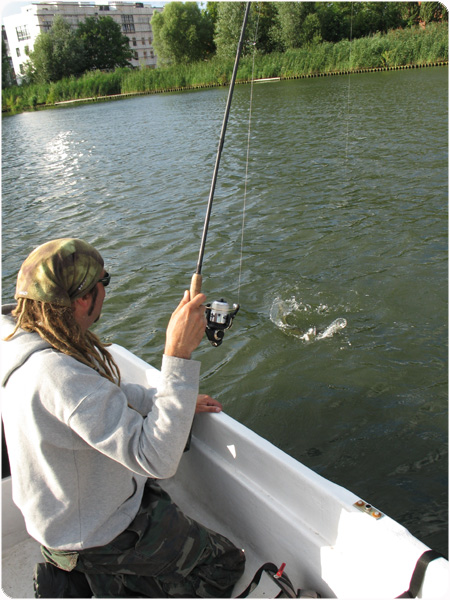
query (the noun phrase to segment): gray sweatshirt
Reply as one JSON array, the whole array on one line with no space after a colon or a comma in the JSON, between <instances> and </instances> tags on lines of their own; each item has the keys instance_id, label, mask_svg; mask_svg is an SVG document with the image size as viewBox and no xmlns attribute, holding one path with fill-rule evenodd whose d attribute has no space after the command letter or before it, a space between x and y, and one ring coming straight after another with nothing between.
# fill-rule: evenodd
<instances>
[{"instance_id":1,"label":"gray sweatshirt","mask_svg":"<svg viewBox=\"0 0 450 600\"><path fill-rule=\"evenodd\" d=\"M120 388L77 360L54 349L37 334L21 330L8 342L2 341L12 330L14 322L11 316L1 316L1 364L2 410L13 484L13 499L23 514L29 534L43 545L56 549L75 550L103 545L111 541L127 527L138 512L147 478L169 478L176 472L193 420L198 392L200 362L163 356L159 390L149 389L133 384L123 384Z\"/></svg>"}]
</instances>

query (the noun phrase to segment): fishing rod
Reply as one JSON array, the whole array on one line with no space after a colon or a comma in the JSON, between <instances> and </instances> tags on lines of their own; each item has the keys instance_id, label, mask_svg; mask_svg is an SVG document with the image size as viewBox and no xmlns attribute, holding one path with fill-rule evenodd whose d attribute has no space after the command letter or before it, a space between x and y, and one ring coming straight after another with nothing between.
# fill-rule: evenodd
<instances>
[{"instance_id":1,"label":"fishing rod","mask_svg":"<svg viewBox=\"0 0 450 600\"><path fill-rule=\"evenodd\" d=\"M202 282L202 268L206 242L218 172L230 110L238 67L243 45L245 31L249 13L251 2L247 2L231 80L218 148L208 201L196 270L191 279L190 292L191 299L201 292ZM233 320L239 309L239 305L235 304L230 308L227 302L222 299L206 305L206 313L207 323L206 334L212 345L216 347L221 344L224 336L224 332L231 327Z\"/></svg>"}]
</instances>

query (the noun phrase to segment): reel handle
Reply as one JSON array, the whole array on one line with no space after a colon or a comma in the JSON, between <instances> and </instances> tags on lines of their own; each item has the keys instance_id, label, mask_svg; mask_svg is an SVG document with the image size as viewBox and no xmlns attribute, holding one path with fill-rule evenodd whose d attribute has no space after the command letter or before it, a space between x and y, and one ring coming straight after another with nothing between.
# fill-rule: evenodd
<instances>
[{"instance_id":1,"label":"reel handle","mask_svg":"<svg viewBox=\"0 0 450 600\"><path fill-rule=\"evenodd\" d=\"M191 300L197 295L201 292L202 284L202 275L197 273L194 273L191 280L190 291L190 298Z\"/></svg>"}]
</instances>

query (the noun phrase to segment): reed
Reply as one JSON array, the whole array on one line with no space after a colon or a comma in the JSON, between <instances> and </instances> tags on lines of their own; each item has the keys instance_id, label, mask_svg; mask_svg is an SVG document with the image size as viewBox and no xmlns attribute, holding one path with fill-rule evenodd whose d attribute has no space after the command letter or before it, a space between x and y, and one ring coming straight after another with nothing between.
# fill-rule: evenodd
<instances>
[{"instance_id":1,"label":"reed","mask_svg":"<svg viewBox=\"0 0 450 600\"><path fill-rule=\"evenodd\" d=\"M415 28L391 31L387 34L376 34L369 37L342 41L335 44L325 42L298 49L264 55L255 55L254 78L282 77L288 78L345 72L352 70L431 64L448 61L448 23L429 23L425 29ZM119 94L150 93L196 87L205 87L229 84L234 60L222 60L215 57L208 61L203 61L186 65L177 65L155 69L137 69L121 68L109 73L96 71L87 73L79 78L69 77L54 83L6 88L2 92L2 110L11 113L52 105L60 101L95 98ZM241 59L236 81L250 81L253 70L253 57L247 56Z\"/></svg>"}]
</instances>

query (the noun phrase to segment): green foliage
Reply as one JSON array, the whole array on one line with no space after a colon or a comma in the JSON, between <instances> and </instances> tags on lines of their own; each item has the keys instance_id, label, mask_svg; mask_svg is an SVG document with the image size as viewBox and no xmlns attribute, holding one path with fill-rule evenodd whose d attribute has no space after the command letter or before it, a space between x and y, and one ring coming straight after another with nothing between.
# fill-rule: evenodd
<instances>
[{"instance_id":1,"label":"green foliage","mask_svg":"<svg viewBox=\"0 0 450 600\"><path fill-rule=\"evenodd\" d=\"M301 48L321 41L338 42L344 39L357 39L379 33L386 33L390 30L398 28L408 27L433 21L448 21L448 13L443 4L436 2L361 2L275 2L276 12L273 18L269 34L274 46L281 51L294 48Z\"/></svg>"},{"instance_id":2,"label":"green foliage","mask_svg":"<svg viewBox=\"0 0 450 600\"><path fill-rule=\"evenodd\" d=\"M171 2L166 5L162 13L154 12L151 22L154 38L153 42L158 58L158 64L186 64L190 62L202 60L213 52L212 36L214 24L210 13L201 10L196 2Z\"/></svg>"},{"instance_id":3,"label":"green foliage","mask_svg":"<svg viewBox=\"0 0 450 600\"><path fill-rule=\"evenodd\" d=\"M271 32L272 37L280 49L299 48L322 41L337 42L347 38L353 39L379 32L385 32L391 28L401 26L403 22L400 14L399 3L391 2L334 2L330 3L320 2L285 2L277 4L277 15L274 21Z\"/></svg>"},{"instance_id":4,"label":"green foliage","mask_svg":"<svg viewBox=\"0 0 450 600\"><path fill-rule=\"evenodd\" d=\"M216 54L219 59L230 59L235 57L238 43L239 42L245 10L246 2L220 2L217 9L217 18L215 27L214 42L216 46ZM252 4L246 30L246 36L241 56L245 56L252 48L252 43L255 37L257 11L262 2L256 2Z\"/></svg>"},{"instance_id":5,"label":"green foliage","mask_svg":"<svg viewBox=\"0 0 450 600\"><path fill-rule=\"evenodd\" d=\"M2 37L2 68L1 66L2 74L2 89L9 87L15 83L15 79L14 72L12 68L7 55L7 51L6 44Z\"/></svg>"},{"instance_id":6,"label":"green foliage","mask_svg":"<svg viewBox=\"0 0 450 600\"><path fill-rule=\"evenodd\" d=\"M254 78L280 77L294 77L379 67L396 67L401 65L426 64L448 60L448 22L430 23L424 28L398 29L386 35L378 33L364 38L341 41L337 43L324 42L320 43L312 42L307 46L264 55L257 51L255 57L255 69L253 73L253 55L242 56L237 75L237 81L249 81L253 74ZM109 73L97 71L88 72L78 78L72 76L56 82L10 87L2 90L2 108L12 113L34 108L40 105L73 99L93 98L123 93L145 93L199 86L224 85L230 81L234 63L234 56L230 58L219 58L182 65L171 65L165 68L151 69L119 68Z\"/></svg>"},{"instance_id":7,"label":"green foliage","mask_svg":"<svg viewBox=\"0 0 450 600\"><path fill-rule=\"evenodd\" d=\"M80 56L82 52L82 47L80 41L70 27L60 15L56 15L49 33L43 33L38 36L34 45L34 49L30 54L30 59L26 74L27 79L34 83L38 83L56 81L65 76L82 74L83 66Z\"/></svg>"},{"instance_id":8,"label":"green foliage","mask_svg":"<svg viewBox=\"0 0 450 600\"><path fill-rule=\"evenodd\" d=\"M403 24L399 7L399 3L391 2L359 2L353 4L352 31L352 38L358 38L381 32L386 32L391 28L402 26Z\"/></svg>"},{"instance_id":9,"label":"green foliage","mask_svg":"<svg viewBox=\"0 0 450 600\"><path fill-rule=\"evenodd\" d=\"M444 3L438 2L432 2L426 1L426 2L420 2L419 17L422 22L426 24L432 22L438 22L442 20L448 21L448 11L444 5Z\"/></svg>"},{"instance_id":10,"label":"green foliage","mask_svg":"<svg viewBox=\"0 0 450 600\"><path fill-rule=\"evenodd\" d=\"M88 17L78 25L76 35L82 43L83 53L83 71L96 70L109 70L118 67L122 67L129 66L133 53L129 46L128 38L122 34L120 26L109 16L98 17Z\"/></svg>"},{"instance_id":11,"label":"green foliage","mask_svg":"<svg viewBox=\"0 0 450 600\"><path fill-rule=\"evenodd\" d=\"M342 42L347 39L356 40L418 25L428 28L435 22L448 22L448 11L441 2L276 2L252 1L243 52L243 56L252 52L255 42L258 55L304 48L316 48L320 42ZM152 19L154 43L159 65L184 65L210 59L215 55L220 59L234 59L246 2L221 2L206 2L206 8L202 10L197 2L168 2L161 13L155 12ZM89 17L74 30L57 15L49 32L38 36L25 73L28 83L55 82L65 77L78 76L87 71L108 70L127 66L132 55L127 38L111 17ZM411 61L415 50L380 50L380 41L373 40L374 51L367 46L357 55L362 64L370 63L377 52L377 63L385 65L396 63L404 57ZM6 62L3 66L3 87L8 86ZM228 74L224 70L218 78L223 82L227 81Z\"/></svg>"},{"instance_id":12,"label":"green foliage","mask_svg":"<svg viewBox=\"0 0 450 600\"><path fill-rule=\"evenodd\" d=\"M277 18L272 29L272 35L281 49L299 48L312 38L317 31L318 23L318 18L315 12L315 3L309 2L282 2L277 5ZM312 19L315 14L316 19Z\"/></svg>"},{"instance_id":13,"label":"green foliage","mask_svg":"<svg viewBox=\"0 0 450 600\"><path fill-rule=\"evenodd\" d=\"M127 66L132 56L127 37L122 34L120 26L110 17L89 17L74 30L70 26L61 16L57 14L49 32L40 34L37 38L26 67L25 76L26 80L31 83L38 83L55 82L67 77L78 76L87 71L99 69L109 70L119 67Z\"/></svg>"},{"instance_id":14,"label":"green foliage","mask_svg":"<svg viewBox=\"0 0 450 600\"><path fill-rule=\"evenodd\" d=\"M214 28L217 20L218 12L219 2L213 2L209 1L207 2L206 3L206 8L205 10L212 22Z\"/></svg>"},{"instance_id":15,"label":"green foliage","mask_svg":"<svg viewBox=\"0 0 450 600\"><path fill-rule=\"evenodd\" d=\"M277 43L273 39L271 32L277 13L277 3L269 2L253 1L251 5L242 54L243 56L252 52L254 43L259 53L269 53L278 49ZM218 2L214 39L216 46L216 53L219 58L234 58L242 27L246 2Z\"/></svg>"}]
</instances>

